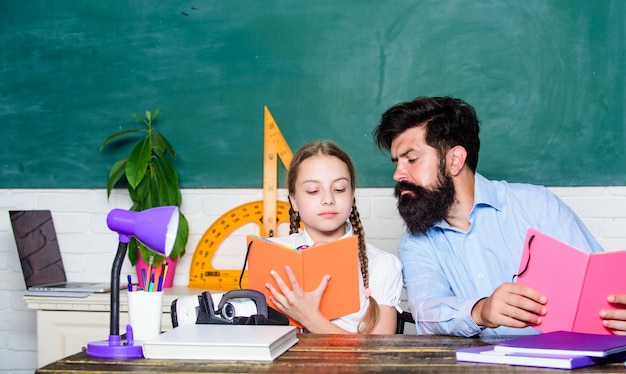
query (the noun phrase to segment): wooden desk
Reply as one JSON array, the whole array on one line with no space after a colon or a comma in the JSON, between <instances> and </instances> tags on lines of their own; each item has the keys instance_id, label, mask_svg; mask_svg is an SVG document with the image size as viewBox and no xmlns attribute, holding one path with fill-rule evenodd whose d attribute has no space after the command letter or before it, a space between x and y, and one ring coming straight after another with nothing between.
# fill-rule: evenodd
<instances>
[{"instance_id":1,"label":"wooden desk","mask_svg":"<svg viewBox=\"0 0 626 374\"><path fill-rule=\"evenodd\" d=\"M495 342L477 339L439 336L399 335L372 336L352 335L324 335L306 334L299 336L299 342L288 351L271 363L236 361L162 360L130 359L126 360L98 359L89 357L83 352L64 358L37 370L36 373L66 373L95 372L102 373L132 371L138 373L210 373L214 372L227 373L239 372L260 373L310 373L323 374L333 372L351 373L384 372L500 373L504 372L527 373L548 372L563 373L563 370L488 364L457 363L455 357L455 349L491 344ZM612 364L576 369L576 373L599 372L611 372L624 373L624 363Z\"/></svg>"}]
</instances>

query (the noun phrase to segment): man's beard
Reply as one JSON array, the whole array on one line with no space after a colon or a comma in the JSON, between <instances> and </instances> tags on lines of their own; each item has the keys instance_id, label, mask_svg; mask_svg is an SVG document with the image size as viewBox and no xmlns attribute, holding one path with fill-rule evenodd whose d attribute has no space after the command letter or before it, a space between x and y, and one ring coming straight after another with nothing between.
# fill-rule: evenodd
<instances>
[{"instance_id":1,"label":"man's beard","mask_svg":"<svg viewBox=\"0 0 626 374\"><path fill-rule=\"evenodd\" d=\"M394 195L398 198L397 204L399 213L405 222L410 233L415 235L424 234L438 222L445 219L450 208L454 202L455 192L454 185L450 176L440 171L437 184L433 189L427 189L405 181L401 181L396 184ZM404 191L410 191L410 193L400 195Z\"/></svg>"}]
</instances>

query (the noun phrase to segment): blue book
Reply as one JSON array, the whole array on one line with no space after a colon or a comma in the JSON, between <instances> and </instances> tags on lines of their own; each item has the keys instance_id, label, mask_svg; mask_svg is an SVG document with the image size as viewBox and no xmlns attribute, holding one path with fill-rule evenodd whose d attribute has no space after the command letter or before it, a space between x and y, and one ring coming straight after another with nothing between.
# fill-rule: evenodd
<instances>
[{"instance_id":1,"label":"blue book","mask_svg":"<svg viewBox=\"0 0 626 374\"><path fill-rule=\"evenodd\" d=\"M467 362L491 364L504 364L518 366L538 367L562 369L573 369L582 367L623 361L626 355L622 354L618 354L605 357L595 357L571 355L545 354L538 354L519 352L506 352L496 351L493 345L456 350L456 360L460 362Z\"/></svg>"}]
</instances>

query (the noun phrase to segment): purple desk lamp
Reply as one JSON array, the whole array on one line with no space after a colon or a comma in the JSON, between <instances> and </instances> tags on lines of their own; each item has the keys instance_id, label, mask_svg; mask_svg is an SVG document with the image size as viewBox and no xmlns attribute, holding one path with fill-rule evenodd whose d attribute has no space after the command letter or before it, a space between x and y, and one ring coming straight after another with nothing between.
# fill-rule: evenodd
<instances>
[{"instance_id":1,"label":"purple desk lamp","mask_svg":"<svg viewBox=\"0 0 626 374\"><path fill-rule=\"evenodd\" d=\"M119 331L119 318L120 308L119 304L120 280L120 273L131 236L133 236L153 251L164 256L168 256L172 250L176 239L179 219L179 211L177 206L166 206L149 209L139 212L117 209L112 210L107 217L107 224L109 228L119 234L119 246L113 263L111 277L110 334L108 340L104 340L88 343L87 350L87 355L94 357L115 358L132 358L143 357L141 342L134 342L131 326L126 326L126 339L122 341Z\"/></svg>"}]
</instances>

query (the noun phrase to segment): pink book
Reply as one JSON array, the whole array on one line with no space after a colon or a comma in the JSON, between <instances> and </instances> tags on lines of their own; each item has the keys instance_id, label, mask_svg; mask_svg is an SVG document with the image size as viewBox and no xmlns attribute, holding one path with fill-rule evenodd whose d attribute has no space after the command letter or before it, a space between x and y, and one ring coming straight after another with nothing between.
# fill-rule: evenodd
<instances>
[{"instance_id":1,"label":"pink book","mask_svg":"<svg viewBox=\"0 0 626 374\"><path fill-rule=\"evenodd\" d=\"M612 334L603 325L598 313L602 309L617 309L616 305L609 304L606 299L609 294L626 293L626 277L623 272L626 267L626 251L587 253L531 228L528 230L516 282L529 286L543 293L548 298L547 312L541 324L533 326L542 332L567 331L602 334Z\"/></svg>"}]
</instances>

